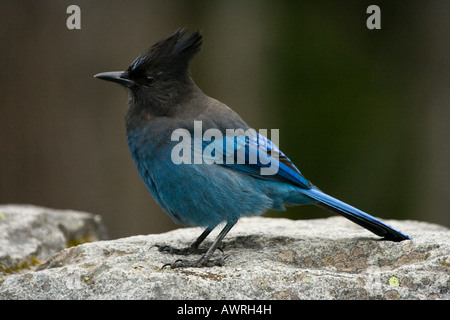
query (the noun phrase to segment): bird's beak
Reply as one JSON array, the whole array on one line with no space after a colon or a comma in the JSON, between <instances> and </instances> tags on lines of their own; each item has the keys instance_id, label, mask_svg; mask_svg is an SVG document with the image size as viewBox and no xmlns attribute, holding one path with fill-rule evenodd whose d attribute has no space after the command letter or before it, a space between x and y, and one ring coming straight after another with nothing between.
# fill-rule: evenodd
<instances>
[{"instance_id":1,"label":"bird's beak","mask_svg":"<svg viewBox=\"0 0 450 320\"><path fill-rule=\"evenodd\" d=\"M128 72L119 71L117 72L105 72L97 74L93 77L108 81L115 82L130 88L135 85L135 82L129 79L127 73Z\"/></svg>"}]
</instances>

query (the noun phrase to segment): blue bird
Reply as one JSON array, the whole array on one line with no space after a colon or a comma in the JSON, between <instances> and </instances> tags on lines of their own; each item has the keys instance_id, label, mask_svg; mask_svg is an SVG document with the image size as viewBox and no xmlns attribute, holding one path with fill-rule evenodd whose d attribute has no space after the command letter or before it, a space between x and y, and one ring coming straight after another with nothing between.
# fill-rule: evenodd
<instances>
[{"instance_id":1,"label":"blue bird","mask_svg":"<svg viewBox=\"0 0 450 320\"><path fill-rule=\"evenodd\" d=\"M205 227L204 232L188 247L180 249L158 244L158 251L184 255L202 254L198 260L178 260L167 265L173 268L214 266L223 265L226 255L213 260L212 256L222 240L239 219L244 216L260 215L270 209L283 210L285 206L312 204L340 214L386 240L401 241L411 238L374 217L322 192L304 177L293 163L277 146L264 136L256 132L236 113L226 105L204 94L192 80L189 70L189 61L201 49L202 37L199 31L188 34L184 28L158 42L134 61L126 71L99 73L96 78L118 83L126 87L129 94L129 106L126 117L126 134L131 154L140 174L155 200L171 217L177 224ZM212 230L221 223L226 224L211 246L206 250L201 250L199 246Z\"/></svg>"}]
</instances>

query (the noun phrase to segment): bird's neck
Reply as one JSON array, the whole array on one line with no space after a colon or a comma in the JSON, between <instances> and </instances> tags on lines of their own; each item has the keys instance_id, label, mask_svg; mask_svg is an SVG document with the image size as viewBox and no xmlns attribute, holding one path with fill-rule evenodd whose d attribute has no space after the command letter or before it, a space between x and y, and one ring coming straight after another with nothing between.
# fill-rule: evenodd
<instances>
[{"instance_id":1,"label":"bird's neck","mask_svg":"<svg viewBox=\"0 0 450 320\"><path fill-rule=\"evenodd\" d=\"M131 95L129 101L129 108L126 117L126 123L127 129L132 130L142 126L146 126L158 118L181 119L185 119L189 117L194 117L202 112L205 107L203 100L208 97L193 83L189 91L183 93L179 99L174 99L170 102L154 100L141 100Z\"/></svg>"}]
</instances>

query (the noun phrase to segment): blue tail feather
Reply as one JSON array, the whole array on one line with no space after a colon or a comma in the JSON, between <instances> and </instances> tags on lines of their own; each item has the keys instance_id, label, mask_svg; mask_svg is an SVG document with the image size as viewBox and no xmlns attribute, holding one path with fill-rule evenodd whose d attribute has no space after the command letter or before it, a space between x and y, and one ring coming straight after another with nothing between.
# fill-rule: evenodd
<instances>
[{"instance_id":1,"label":"blue tail feather","mask_svg":"<svg viewBox=\"0 0 450 320\"><path fill-rule=\"evenodd\" d=\"M332 211L341 215L380 236L386 240L395 241L411 240L412 238L405 234L391 227L372 216L354 207L328 195L315 188L306 190L302 190L302 193L318 201L319 201L316 205Z\"/></svg>"}]
</instances>

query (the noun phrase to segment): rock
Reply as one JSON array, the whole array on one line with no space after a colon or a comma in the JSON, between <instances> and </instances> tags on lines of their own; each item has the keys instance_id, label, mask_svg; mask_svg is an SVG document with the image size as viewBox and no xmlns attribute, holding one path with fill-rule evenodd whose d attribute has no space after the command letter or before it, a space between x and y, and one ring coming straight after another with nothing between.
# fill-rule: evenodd
<instances>
[{"instance_id":1,"label":"rock","mask_svg":"<svg viewBox=\"0 0 450 320\"><path fill-rule=\"evenodd\" d=\"M69 210L57 210L29 205L0 205L0 280L12 272L27 272L42 260L47 260L53 255L67 247L90 241L105 239L106 235L104 227L99 216L88 213Z\"/></svg>"},{"instance_id":2,"label":"rock","mask_svg":"<svg viewBox=\"0 0 450 320\"><path fill-rule=\"evenodd\" d=\"M201 232L201 228L187 228L156 235L136 236L114 240L92 242L65 249L55 255L38 271L9 275L0 286L0 299L11 299L207 299L449 299L450 230L442 226L416 221L386 221L411 236L414 240L395 243L379 240L376 236L341 217L311 220L296 220L253 217L241 219L224 240L223 253L219 251L214 255L230 254L223 267L177 269L161 268L164 264L180 258L194 259L200 256L182 257L159 252L154 244L167 244L179 247L188 246ZM219 230L215 230L206 240L205 247L211 244Z\"/></svg>"}]
</instances>

